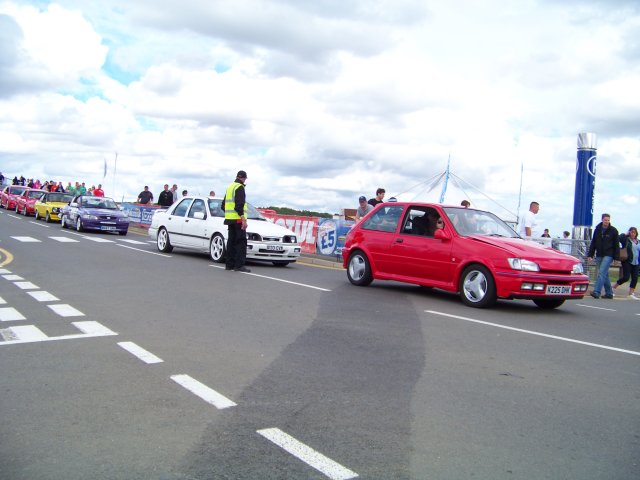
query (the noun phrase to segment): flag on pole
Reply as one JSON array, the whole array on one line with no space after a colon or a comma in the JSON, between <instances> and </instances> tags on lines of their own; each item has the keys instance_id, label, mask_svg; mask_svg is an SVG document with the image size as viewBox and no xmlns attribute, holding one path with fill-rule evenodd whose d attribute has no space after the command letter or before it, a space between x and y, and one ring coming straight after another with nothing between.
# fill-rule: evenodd
<instances>
[{"instance_id":1,"label":"flag on pole","mask_svg":"<svg viewBox=\"0 0 640 480\"><path fill-rule=\"evenodd\" d=\"M103 178L105 178L107 173L107 162L105 157L104 160L104 171Z\"/></svg>"}]
</instances>

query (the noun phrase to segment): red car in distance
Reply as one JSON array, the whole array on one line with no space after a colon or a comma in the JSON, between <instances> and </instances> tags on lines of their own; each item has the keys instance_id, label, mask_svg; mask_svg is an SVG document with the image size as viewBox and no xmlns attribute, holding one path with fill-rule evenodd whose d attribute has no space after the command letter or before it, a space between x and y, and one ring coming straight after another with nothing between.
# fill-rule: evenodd
<instances>
[{"instance_id":1,"label":"red car in distance","mask_svg":"<svg viewBox=\"0 0 640 480\"><path fill-rule=\"evenodd\" d=\"M466 305L479 308L493 306L498 299L529 299L542 309L556 309L568 299L582 299L587 291L589 280L583 272L583 266L577 258L519 237L514 230L492 213L468 208L421 203L384 203L379 205L351 229L347 235L343 252L343 262L350 283L360 286L366 286L375 279L390 280L436 288L456 293Z\"/></svg>"},{"instance_id":2,"label":"red car in distance","mask_svg":"<svg viewBox=\"0 0 640 480\"><path fill-rule=\"evenodd\" d=\"M16 205L17 197L21 195L29 187L15 185L11 185L4 188L0 194L0 207L5 208L9 210L14 210Z\"/></svg>"},{"instance_id":3,"label":"red car in distance","mask_svg":"<svg viewBox=\"0 0 640 480\"><path fill-rule=\"evenodd\" d=\"M41 198L47 191L43 190L27 188L19 197L17 197L15 209L16 213L21 213L26 216L35 215L35 208L34 206L37 200Z\"/></svg>"}]
</instances>

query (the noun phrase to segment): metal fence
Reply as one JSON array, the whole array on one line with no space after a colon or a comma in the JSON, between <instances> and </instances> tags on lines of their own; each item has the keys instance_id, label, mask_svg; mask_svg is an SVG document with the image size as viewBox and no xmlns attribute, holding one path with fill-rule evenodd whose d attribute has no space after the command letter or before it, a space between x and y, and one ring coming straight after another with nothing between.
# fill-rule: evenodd
<instances>
[{"instance_id":1,"label":"metal fence","mask_svg":"<svg viewBox=\"0 0 640 480\"><path fill-rule=\"evenodd\" d=\"M587 257L590 244L590 240L572 239L548 238L537 238L533 239L528 239L571 255L579 259L583 266L585 273L589 276L590 282L594 283L597 276L595 263L590 263L587 261ZM611 268L616 270L619 266L619 262L614 261Z\"/></svg>"}]
</instances>

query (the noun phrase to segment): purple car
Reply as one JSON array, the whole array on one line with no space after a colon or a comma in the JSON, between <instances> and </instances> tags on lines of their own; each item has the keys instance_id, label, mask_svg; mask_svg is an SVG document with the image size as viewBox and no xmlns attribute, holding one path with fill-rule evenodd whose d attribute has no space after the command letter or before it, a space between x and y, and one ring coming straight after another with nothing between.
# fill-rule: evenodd
<instances>
[{"instance_id":1,"label":"purple car","mask_svg":"<svg viewBox=\"0 0 640 480\"><path fill-rule=\"evenodd\" d=\"M126 213L119 208L113 199L106 197L82 195L76 197L66 206L61 210L61 222L62 228L74 228L80 232L86 230L94 230L106 232L116 232L123 236L127 234L130 220Z\"/></svg>"}]
</instances>

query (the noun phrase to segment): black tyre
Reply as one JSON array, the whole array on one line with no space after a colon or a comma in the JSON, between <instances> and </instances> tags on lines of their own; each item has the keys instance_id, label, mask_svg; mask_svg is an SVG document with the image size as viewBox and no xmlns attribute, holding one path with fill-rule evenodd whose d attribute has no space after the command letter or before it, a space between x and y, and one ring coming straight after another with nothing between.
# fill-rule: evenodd
<instances>
[{"instance_id":1,"label":"black tyre","mask_svg":"<svg viewBox=\"0 0 640 480\"><path fill-rule=\"evenodd\" d=\"M50 223L52 222L49 212L47 211L45 215L45 221L46 223Z\"/></svg>"},{"instance_id":2,"label":"black tyre","mask_svg":"<svg viewBox=\"0 0 640 480\"><path fill-rule=\"evenodd\" d=\"M120 236L126 236L128 232L126 231L122 231L118 232Z\"/></svg>"},{"instance_id":3,"label":"black tyre","mask_svg":"<svg viewBox=\"0 0 640 480\"><path fill-rule=\"evenodd\" d=\"M62 215L61 216L61 227L66 229L67 228L68 228L66 221L66 216Z\"/></svg>"},{"instance_id":4,"label":"black tyre","mask_svg":"<svg viewBox=\"0 0 640 480\"><path fill-rule=\"evenodd\" d=\"M280 267L285 267L291 262L287 261L274 261L271 263L275 266Z\"/></svg>"},{"instance_id":5,"label":"black tyre","mask_svg":"<svg viewBox=\"0 0 640 480\"><path fill-rule=\"evenodd\" d=\"M490 272L485 266L475 264L470 266L465 269L461 277L459 287L460 295L463 302L468 306L479 308L483 308L493 306L496 302L497 298L495 286L495 282Z\"/></svg>"},{"instance_id":6,"label":"black tyre","mask_svg":"<svg viewBox=\"0 0 640 480\"><path fill-rule=\"evenodd\" d=\"M557 308L561 306L565 301L564 299L533 299L533 301L538 307L542 309L549 310Z\"/></svg>"},{"instance_id":7,"label":"black tyre","mask_svg":"<svg viewBox=\"0 0 640 480\"><path fill-rule=\"evenodd\" d=\"M347 275L350 282L355 285L360 286L368 286L373 280L370 263L366 255L361 251L355 251L350 255L347 267Z\"/></svg>"},{"instance_id":8,"label":"black tyre","mask_svg":"<svg viewBox=\"0 0 640 480\"><path fill-rule=\"evenodd\" d=\"M209 248L210 257L214 262L221 263L225 262L226 258L226 247L225 243L224 238L220 233L215 233L210 242L210 250Z\"/></svg>"},{"instance_id":9,"label":"black tyre","mask_svg":"<svg viewBox=\"0 0 640 480\"><path fill-rule=\"evenodd\" d=\"M157 239L157 247L159 251L166 253L170 253L173 249L173 248L170 242L168 231L164 228L160 228L158 232Z\"/></svg>"},{"instance_id":10,"label":"black tyre","mask_svg":"<svg viewBox=\"0 0 640 480\"><path fill-rule=\"evenodd\" d=\"M34 218L37 220L41 219L40 218L39 214L37 209L35 209Z\"/></svg>"}]
</instances>

